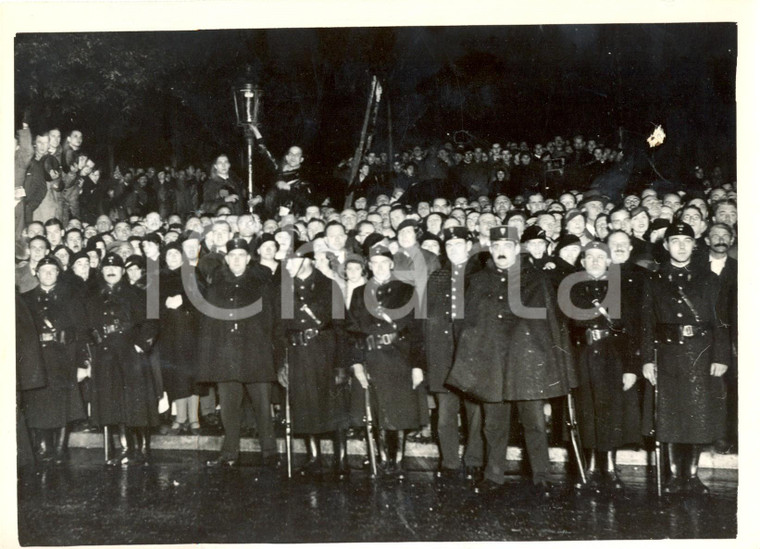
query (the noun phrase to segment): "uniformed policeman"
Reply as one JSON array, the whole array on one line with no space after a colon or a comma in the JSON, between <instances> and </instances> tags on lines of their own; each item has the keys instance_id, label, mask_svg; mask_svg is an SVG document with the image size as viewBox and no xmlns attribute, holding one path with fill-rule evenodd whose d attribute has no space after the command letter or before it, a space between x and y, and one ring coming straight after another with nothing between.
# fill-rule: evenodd
<instances>
[{"instance_id":1,"label":"uniformed policeman","mask_svg":"<svg viewBox=\"0 0 760 549\"><path fill-rule=\"evenodd\" d=\"M369 250L369 261L373 276L365 285L356 288L353 292L346 320L346 328L354 344L347 346L346 364L350 365L358 383L352 386L351 403L354 424L361 424L356 419L364 416L364 391L369 386L375 423L378 428L378 447L381 459L380 468L387 473L404 478L403 460L405 447L405 431L419 428L426 422L420 416L420 394L418 388L424 379L425 359L421 344L423 340L421 321L414 318L414 305L419 302L414 287L392 277L393 255L383 243L378 243Z\"/></svg>"},{"instance_id":2,"label":"uniformed policeman","mask_svg":"<svg viewBox=\"0 0 760 549\"><path fill-rule=\"evenodd\" d=\"M75 297L64 284L57 282L61 271L57 258L45 255L37 264L36 273L39 283L37 287L23 295L33 319L39 339L42 357L47 377L47 384L43 387L24 392L24 411L29 427L33 430L38 446L38 454L43 460L52 459L58 464L65 460L69 423L86 418L77 384L75 363L77 334L81 319L77 317L80 308Z\"/></svg>"},{"instance_id":3,"label":"uniformed policeman","mask_svg":"<svg viewBox=\"0 0 760 549\"><path fill-rule=\"evenodd\" d=\"M340 319L333 320L333 294L338 299L335 303L342 308L341 291L333 281L313 267L313 251L303 251L303 244L296 243L293 251L284 266L290 278L284 282L293 288L293 318L283 319L280 333L283 340L281 344L287 347L287 368L283 365L277 375L281 384L289 388L293 433L306 436L307 442L308 460L299 473L304 476L320 476L322 471L319 436L329 432L334 435L335 472L339 479L346 479L350 471L348 461L346 441L346 430L348 426L348 412L346 394L346 373L339 356Z\"/></svg>"},{"instance_id":4,"label":"uniformed policeman","mask_svg":"<svg viewBox=\"0 0 760 549\"><path fill-rule=\"evenodd\" d=\"M257 277L248 266L251 258L247 242L243 238L228 241L224 266L218 269L208 289L207 300L210 305L224 310L224 318L215 318L206 314L201 321L198 382L217 382L222 420L225 434L220 456L205 463L209 467L231 467L238 465L243 394L247 392L253 404L255 420L265 465L277 465L277 450L270 410L272 384L276 381L275 352L283 352L275 333L275 321L277 314L271 286ZM250 308L257 302L261 306L257 313Z\"/></svg>"},{"instance_id":5,"label":"uniformed policeman","mask_svg":"<svg viewBox=\"0 0 760 549\"><path fill-rule=\"evenodd\" d=\"M667 444L671 475L663 491L671 494L681 492L703 494L709 492L698 477L698 465L702 447L719 439L725 432L726 391L723 378L730 360L730 339L728 327L717 321L716 312L723 309L717 301L716 276L705 266L691 260L695 246L695 236L692 227L683 222L675 222L667 228L663 244L670 255L670 261L661 265L659 272L653 275L651 292L645 297L642 311L644 334L642 341L643 376L653 385L658 384L656 438ZM656 365L654 361L655 347L658 351Z\"/></svg>"},{"instance_id":6,"label":"uniformed policeman","mask_svg":"<svg viewBox=\"0 0 760 549\"><path fill-rule=\"evenodd\" d=\"M103 259L98 285L88 296L85 303L86 325L92 356L91 370L92 388L91 392L92 422L99 426L118 425L125 436L127 445L119 455L109 460L108 465L150 464L150 428L159 425L158 404L159 395L147 356L157 336L158 328L156 321L147 319L145 291L129 284L124 276L124 262L118 254L110 253Z\"/></svg>"},{"instance_id":7,"label":"uniformed policeman","mask_svg":"<svg viewBox=\"0 0 760 549\"><path fill-rule=\"evenodd\" d=\"M490 230L491 257L485 269L472 276L466 295L465 325L460 339L454 364L448 378L448 384L483 402L487 456L484 478L476 487L477 493L499 490L503 486L512 405L516 406L523 426L535 493L540 496L551 496L548 481L549 457L543 406L546 399L566 395L575 383L569 338L558 318L554 290L546 273L518 261L519 240L513 227L499 226Z\"/></svg>"},{"instance_id":8,"label":"uniformed policeman","mask_svg":"<svg viewBox=\"0 0 760 549\"><path fill-rule=\"evenodd\" d=\"M632 351L632 318L638 315L638 310L629 310L623 303L621 286L611 283L607 272L611 264L610 250L606 243L591 241L584 246L581 260L587 279L572 286L570 297L573 306L583 311L583 316L571 314L568 319L571 327L571 338L576 348L576 361L579 379L577 412L582 446L591 452L587 475L593 488L607 487L613 490L623 490L623 485L615 469L615 451L624 444L639 441L639 422L626 422L625 408L637 410L638 401L635 394L630 392L635 385L640 364L630 358L636 354ZM604 454L606 461L601 471L597 466L597 453ZM620 315L613 309L613 299L620 303ZM619 272L612 278L616 283L620 281Z\"/></svg>"},{"instance_id":9,"label":"uniformed policeman","mask_svg":"<svg viewBox=\"0 0 760 549\"><path fill-rule=\"evenodd\" d=\"M463 458L466 477L477 482L482 472L484 453L484 443L482 431L482 407L480 403L464 397L461 393L451 391L444 385L454 360L457 344L464 323L465 293L470 276L480 268L480 262L468 262L468 256L473 244L467 240L468 232L465 227L449 227L443 233L447 260L441 268L433 272L428 281L428 307L424 328L429 390L435 397L438 411L437 430L441 456L437 477L443 480L456 478L460 472L458 417L461 405L465 406L468 437Z\"/></svg>"}]
</instances>

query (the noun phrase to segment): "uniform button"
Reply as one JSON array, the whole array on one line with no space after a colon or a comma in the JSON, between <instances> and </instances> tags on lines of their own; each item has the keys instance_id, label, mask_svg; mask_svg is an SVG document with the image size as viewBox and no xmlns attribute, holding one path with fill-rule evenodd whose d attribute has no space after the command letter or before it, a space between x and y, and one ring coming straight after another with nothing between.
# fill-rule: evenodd
<instances>
[{"instance_id":1,"label":"uniform button","mask_svg":"<svg viewBox=\"0 0 760 549\"><path fill-rule=\"evenodd\" d=\"M506 279L502 277L500 280L501 282L505 282L506 280Z\"/></svg>"},{"instance_id":2,"label":"uniform button","mask_svg":"<svg viewBox=\"0 0 760 549\"><path fill-rule=\"evenodd\" d=\"M679 318L683 317L683 314L679 312L676 316Z\"/></svg>"},{"instance_id":3,"label":"uniform button","mask_svg":"<svg viewBox=\"0 0 760 549\"><path fill-rule=\"evenodd\" d=\"M503 301L504 297L500 295L498 298L499 301Z\"/></svg>"},{"instance_id":4,"label":"uniform button","mask_svg":"<svg viewBox=\"0 0 760 549\"><path fill-rule=\"evenodd\" d=\"M449 332L450 331L446 330L445 329L444 334L448 334Z\"/></svg>"},{"instance_id":5,"label":"uniform button","mask_svg":"<svg viewBox=\"0 0 760 549\"><path fill-rule=\"evenodd\" d=\"M452 305L452 309L455 310L456 309L456 305Z\"/></svg>"},{"instance_id":6,"label":"uniform button","mask_svg":"<svg viewBox=\"0 0 760 549\"><path fill-rule=\"evenodd\" d=\"M497 317L498 319L502 319L503 318L502 314L498 314Z\"/></svg>"},{"instance_id":7,"label":"uniform button","mask_svg":"<svg viewBox=\"0 0 760 549\"><path fill-rule=\"evenodd\" d=\"M680 299L676 301L680 304L684 302Z\"/></svg>"}]
</instances>

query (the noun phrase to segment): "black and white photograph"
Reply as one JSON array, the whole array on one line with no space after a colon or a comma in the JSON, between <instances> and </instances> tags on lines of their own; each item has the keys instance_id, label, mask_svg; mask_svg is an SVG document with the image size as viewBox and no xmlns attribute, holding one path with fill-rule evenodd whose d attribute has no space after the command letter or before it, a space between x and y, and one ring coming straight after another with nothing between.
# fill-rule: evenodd
<instances>
[{"instance_id":1,"label":"black and white photograph","mask_svg":"<svg viewBox=\"0 0 760 549\"><path fill-rule=\"evenodd\" d=\"M1 3L4 134L14 134L14 205L2 233L14 244L14 294L4 285L14 328L6 333L3 485L8 492L2 546L23 546L580 541L710 540L719 546L751 546L757 471L752 252L747 244L739 268L738 191L753 216L758 4L751 2L596 2L476 3L290 1Z\"/></svg>"}]
</instances>

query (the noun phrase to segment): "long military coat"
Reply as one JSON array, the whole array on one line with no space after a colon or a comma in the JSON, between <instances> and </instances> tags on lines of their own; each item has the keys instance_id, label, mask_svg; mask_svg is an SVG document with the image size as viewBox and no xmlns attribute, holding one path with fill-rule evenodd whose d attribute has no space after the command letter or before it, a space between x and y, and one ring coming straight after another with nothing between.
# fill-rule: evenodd
<instances>
[{"instance_id":1,"label":"long military coat","mask_svg":"<svg viewBox=\"0 0 760 549\"><path fill-rule=\"evenodd\" d=\"M86 418L76 379L76 343L81 310L66 286L59 283L47 293L38 286L23 296L34 321L36 337L44 334L56 339L39 342L47 383L42 387L23 392L24 410L29 428L60 428L72 421Z\"/></svg>"},{"instance_id":2,"label":"long military coat","mask_svg":"<svg viewBox=\"0 0 760 549\"><path fill-rule=\"evenodd\" d=\"M356 288L353 292L346 320L346 329L354 345L348 345L344 359L346 367L359 363L363 364L370 377L371 393L376 409L375 424L381 429L397 430L418 428L427 422L427 418L423 417L420 402L424 397L421 386L413 391L411 369L416 368L425 369L421 320L415 319L413 308L400 318L393 318L389 313L390 323L378 310L378 306L387 309L397 309L408 303L417 303L417 295L413 286L393 279L382 284L373 279L366 284ZM351 408L352 424L360 424L364 413L364 393L357 382L352 379ZM400 337L389 346L368 350L364 346L365 337L393 333ZM374 299L365 300L365 295L374 296Z\"/></svg>"},{"instance_id":3,"label":"long military coat","mask_svg":"<svg viewBox=\"0 0 760 549\"><path fill-rule=\"evenodd\" d=\"M427 370L430 393L450 392L444 384L454 361L456 346L464 324L465 310L465 294L469 278L473 272L479 270L478 262L467 262L463 265L453 266L447 261L442 267L431 274L427 286L427 313L424 323L425 352L427 361Z\"/></svg>"},{"instance_id":4,"label":"long military coat","mask_svg":"<svg viewBox=\"0 0 760 549\"><path fill-rule=\"evenodd\" d=\"M317 434L348 427L348 387L346 383L336 383L338 368L343 366L340 355L342 335L342 319L333 319L333 294L336 309L343 313L343 303L341 291L333 281L314 268L311 275L304 279L289 279L294 289L294 299L293 318L283 319L279 332L283 347L287 346L289 393L293 431L298 434ZM315 330L319 333L305 345L294 344L305 330Z\"/></svg>"},{"instance_id":5,"label":"long military coat","mask_svg":"<svg viewBox=\"0 0 760 549\"><path fill-rule=\"evenodd\" d=\"M111 288L102 278L85 301L85 328L93 356L91 400L93 421L98 425L121 424L137 427L153 426L159 423L158 409L157 405L159 396L150 363L147 356L158 334L158 325L156 321L147 319L145 291L130 285L125 278ZM106 333L105 326L119 326L119 331Z\"/></svg>"},{"instance_id":6,"label":"long military coat","mask_svg":"<svg viewBox=\"0 0 760 549\"><path fill-rule=\"evenodd\" d=\"M601 314L592 318L569 318L579 378L577 397L578 422L583 446L603 451L610 450L640 440L639 403L638 394L635 386L623 392L622 378L624 373L640 374L641 364L636 365L634 343L638 338L634 332L635 319L640 316L640 308L633 308L623 294L626 288L621 281L621 316L607 319ZM600 280L589 279L574 285L571 291L572 305L596 314L599 310L594 304L595 299L601 304L607 295L611 283L606 277ZM585 338L586 329L609 330L612 334L589 345ZM606 305L605 310L610 311L611 307ZM617 299L613 293L609 298Z\"/></svg>"},{"instance_id":7,"label":"long military coat","mask_svg":"<svg viewBox=\"0 0 760 549\"><path fill-rule=\"evenodd\" d=\"M508 270L498 270L490 259L485 269L473 275L466 293L465 326L458 345L455 361L446 383L483 402L496 402L520 400L540 400L565 395L577 384L572 358L572 350L566 328L559 321L553 287L546 274L527 265L520 266L517 262ZM510 278L513 282L516 294L519 287L521 297L520 302L526 307L546 309L545 318L531 319L518 316L517 295L512 296L514 303L509 302L508 290Z\"/></svg>"},{"instance_id":8,"label":"long military coat","mask_svg":"<svg viewBox=\"0 0 760 549\"><path fill-rule=\"evenodd\" d=\"M207 289L207 300L211 305L223 309L224 318L220 319L204 314L201 322L198 381L211 382L268 383L276 382L275 353L283 350L275 336L275 320L277 316L272 288L253 275L250 267L240 276L235 276L226 265ZM261 309L257 314L244 318L243 308L260 300Z\"/></svg>"},{"instance_id":9,"label":"long military coat","mask_svg":"<svg viewBox=\"0 0 760 549\"><path fill-rule=\"evenodd\" d=\"M658 440L665 442L700 444L710 444L725 434L726 410L726 391L724 378L710 375L711 363L730 364L731 356L729 327L717 321L716 311L726 310L718 301L719 283L717 276L706 268L692 261L686 268L678 268L669 263L663 263L658 273L653 274L651 291L645 297L642 313L644 334L642 338L642 359L644 363L655 362L654 350L658 349L657 362L657 378L659 398L657 404L656 433ZM663 337L657 325L690 325L697 332L704 331L704 335L683 338Z\"/></svg>"}]
</instances>

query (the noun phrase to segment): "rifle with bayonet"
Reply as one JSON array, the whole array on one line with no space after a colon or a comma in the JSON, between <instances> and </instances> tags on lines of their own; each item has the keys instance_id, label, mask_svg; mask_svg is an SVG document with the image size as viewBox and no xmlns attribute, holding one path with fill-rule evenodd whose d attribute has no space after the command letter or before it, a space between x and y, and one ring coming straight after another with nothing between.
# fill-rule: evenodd
<instances>
[{"instance_id":1,"label":"rifle with bayonet","mask_svg":"<svg viewBox=\"0 0 760 549\"><path fill-rule=\"evenodd\" d=\"M570 432L571 443L582 483L584 486L587 482L585 470L585 461L582 449L579 431L577 421L574 400L571 393L568 393L567 398L567 403L568 413L566 422Z\"/></svg>"},{"instance_id":2,"label":"rifle with bayonet","mask_svg":"<svg viewBox=\"0 0 760 549\"><path fill-rule=\"evenodd\" d=\"M373 477L377 477L376 447L375 449L373 417L371 408L370 391L369 385L368 387L364 389L365 399L365 412L364 421L366 429L367 439L367 447Z\"/></svg>"}]
</instances>

